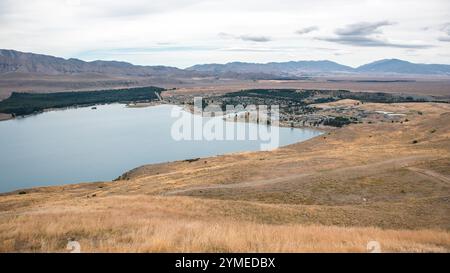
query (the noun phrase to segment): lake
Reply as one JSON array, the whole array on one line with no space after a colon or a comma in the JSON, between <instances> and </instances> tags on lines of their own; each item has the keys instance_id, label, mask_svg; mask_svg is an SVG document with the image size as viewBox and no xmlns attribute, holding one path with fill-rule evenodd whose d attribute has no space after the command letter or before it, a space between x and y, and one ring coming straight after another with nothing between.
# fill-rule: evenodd
<instances>
[{"instance_id":1,"label":"lake","mask_svg":"<svg viewBox=\"0 0 450 273\"><path fill-rule=\"evenodd\" d=\"M173 110L181 110L178 106L166 105L138 108L132 108L122 104L98 105L96 110L86 107L51 111L36 115L0 122L0 193L30 187L97 181L111 181L127 171L145 164L158 163L219 155L236 152L260 150L263 140L252 140L247 137L245 140L174 140L172 129L177 118L172 115ZM283 146L306 140L323 133L319 130L282 128L275 127L279 133L279 145ZM220 119L227 126L247 126L248 130L267 129L268 126L251 123L228 122ZM197 117L205 122L209 119ZM183 111L184 114L194 116L189 113Z\"/></svg>"}]
</instances>

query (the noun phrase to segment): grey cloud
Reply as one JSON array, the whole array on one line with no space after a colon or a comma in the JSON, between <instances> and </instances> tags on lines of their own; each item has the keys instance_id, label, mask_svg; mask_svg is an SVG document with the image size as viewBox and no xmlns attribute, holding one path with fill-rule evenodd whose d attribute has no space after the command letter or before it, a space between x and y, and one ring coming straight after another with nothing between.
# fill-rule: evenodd
<instances>
[{"instance_id":1,"label":"grey cloud","mask_svg":"<svg viewBox=\"0 0 450 273\"><path fill-rule=\"evenodd\" d=\"M450 34L450 23L446 23L441 26L441 31L443 31L447 33L449 36Z\"/></svg>"},{"instance_id":2,"label":"grey cloud","mask_svg":"<svg viewBox=\"0 0 450 273\"><path fill-rule=\"evenodd\" d=\"M433 47L431 45L417 44L406 44L394 43L371 36L377 34L382 34L382 30L380 28L387 26L394 25L395 23L388 21L380 21L371 23L367 22L362 22L349 25L343 28L337 29L335 32L336 36L334 37L317 38L317 39L325 41L348 45L364 47L389 47L398 48L421 49Z\"/></svg>"},{"instance_id":3,"label":"grey cloud","mask_svg":"<svg viewBox=\"0 0 450 273\"><path fill-rule=\"evenodd\" d=\"M239 35L239 36L227 33L221 32L218 34L220 38L227 39L237 39L245 41L258 42L268 42L273 40L270 37L266 36L248 35Z\"/></svg>"},{"instance_id":4,"label":"grey cloud","mask_svg":"<svg viewBox=\"0 0 450 273\"><path fill-rule=\"evenodd\" d=\"M311 32L319 30L320 29L316 26L309 26L311 27L306 27L298 30L294 33L301 35L307 34Z\"/></svg>"},{"instance_id":5,"label":"grey cloud","mask_svg":"<svg viewBox=\"0 0 450 273\"><path fill-rule=\"evenodd\" d=\"M438 40L442 42L450 42L450 23L448 23L444 24L441 28L441 31L445 33L446 36L439 37Z\"/></svg>"},{"instance_id":6,"label":"grey cloud","mask_svg":"<svg viewBox=\"0 0 450 273\"><path fill-rule=\"evenodd\" d=\"M270 37L264 36L259 36L247 35L246 35L239 36L239 38L244 41L261 42L268 42L272 40Z\"/></svg>"},{"instance_id":7,"label":"grey cloud","mask_svg":"<svg viewBox=\"0 0 450 273\"><path fill-rule=\"evenodd\" d=\"M363 22L352 24L340 29L337 29L335 33L338 35L343 36L367 36L373 34L381 33L381 30L379 30L380 27L394 25L395 23L387 21L381 21L379 22L370 23L368 22Z\"/></svg>"},{"instance_id":8,"label":"grey cloud","mask_svg":"<svg viewBox=\"0 0 450 273\"><path fill-rule=\"evenodd\" d=\"M390 42L377 39L368 37L352 36L346 37L335 37L321 38L317 38L320 40L342 44L355 46L368 47L385 47L404 48L408 48L423 49L432 47L431 45L413 44L406 44L390 43Z\"/></svg>"}]
</instances>

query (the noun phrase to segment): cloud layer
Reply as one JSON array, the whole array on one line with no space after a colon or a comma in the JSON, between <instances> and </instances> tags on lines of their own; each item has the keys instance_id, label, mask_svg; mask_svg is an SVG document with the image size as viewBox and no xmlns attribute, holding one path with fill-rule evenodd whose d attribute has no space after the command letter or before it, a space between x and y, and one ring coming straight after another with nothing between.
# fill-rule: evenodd
<instances>
[{"instance_id":1,"label":"cloud layer","mask_svg":"<svg viewBox=\"0 0 450 273\"><path fill-rule=\"evenodd\" d=\"M365 0L324 0L310 1L288 0L136 0L118 1L96 0L0 0L0 46L4 48L54 55L69 58L119 60L148 65L160 64L184 67L199 63L221 63L233 61L264 62L298 60L319 60L328 59L353 66L384 58L403 58L414 62L441 63L450 63L450 29L449 25L450 11L450 0Z\"/></svg>"},{"instance_id":2,"label":"cloud layer","mask_svg":"<svg viewBox=\"0 0 450 273\"><path fill-rule=\"evenodd\" d=\"M349 25L343 28L340 28L335 31L336 37L332 37L318 38L324 41L333 42L348 45L366 47L385 47L417 49L424 49L432 47L431 45L423 44L417 44L405 42L401 43L396 43L376 37L383 34L382 28L386 26L391 26L397 24L392 22L386 21L380 21L378 22L360 22Z\"/></svg>"},{"instance_id":3,"label":"cloud layer","mask_svg":"<svg viewBox=\"0 0 450 273\"><path fill-rule=\"evenodd\" d=\"M315 31L319 30L319 27L317 26L308 26L310 27L306 27L298 30L294 33L301 35L307 34Z\"/></svg>"},{"instance_id":4,"label":"cloud layer","mask_svg":"<svg viewBox=\"0 0 450 273\"><path fill-rule=\"evenodd\" d=\"M378 22L372 22L374 23L366 22L361 22L352 24L345 27L344 28L340 28L336 30L336 34L340 35L341 36L356 36L363 37L375 34L377 34L381 33L381 28L385 26L388 26L395 25L395 23L387 21L382 21Z\"/></svg>"},{"instance_id":5,"label":"cloud layer","mask_svg":"<svg viewBox=\"0 0 450 273\"><path fill-rule=\"evenodd\" d=\"M218 34L219 36L220 37L224 39L234 39L251 42L268 42L272 40L270 37L261 35L252 35L250 34L238 35L222 32Z\"/></svg>"}]
</instances>

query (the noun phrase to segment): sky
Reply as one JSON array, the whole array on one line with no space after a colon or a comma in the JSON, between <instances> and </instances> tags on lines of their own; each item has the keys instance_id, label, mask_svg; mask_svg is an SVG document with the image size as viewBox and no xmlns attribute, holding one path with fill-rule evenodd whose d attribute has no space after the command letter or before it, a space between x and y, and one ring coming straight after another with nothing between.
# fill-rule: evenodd
<instances>
[{"instance_id":1,"label":"sky","mask_svg":"<svg viewBox=\"0 0 450 273\"><path fill-rule=\"evenodd\" d=\"M236 61L261 63L306 60L332 60L346 65L357 66L380 59L397 58L413 62L450 64L450 0L317 0L313 1L293 0L131 0L124 1L92 0L0 0L0 48L52 55L67 58L77 58L88 61L97 60L119 60L141 65L167 65L183 68L202 63L224 63Z\"/></svg>"}]
</instances>

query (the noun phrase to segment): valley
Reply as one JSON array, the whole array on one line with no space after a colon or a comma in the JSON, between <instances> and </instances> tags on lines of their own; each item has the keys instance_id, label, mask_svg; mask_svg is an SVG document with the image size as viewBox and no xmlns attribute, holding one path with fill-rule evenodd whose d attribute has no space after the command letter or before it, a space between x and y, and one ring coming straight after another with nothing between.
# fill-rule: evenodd
<instances>
[{"instance_id":1,"label":"valley","mask_svg":"<svg viewBox=\"0 0 450 273\"><path fill-rule=\"evenodd\" d=\"M409 122L384 122L351 124L310 140L268 152L250 152L138 167L124 174L114 181L109 181L28 189L0 195L0 239L2 252L21 251L62 252L69 237L80 242L84 251L105 252L266 252L365 252L367 241L378 240L384 252L448 252L450 248L450 227L449 208L450 189L448 167L450 163L450 109L447 103L365 103L358 106L364 110L404 113ZM327 103L316 105L323 108L334 106Z\"/></svg>"},{"instance_id":2,"label":"valley","mask_svg":"<svg viewBox=\"0 0 450 273\"><path fill-rule=\"evenodd\" d=\"M234 63L197 65L182 69L166 66L140 66L114 61L85 61L0 49L0 123L6 157L2 158L3 176L10 175L0 196L0 252L65 252L68 241L78 241L83 252L368 252L370 242L378 242L383 252L450 252L450 85L448 65L419 64L391 58L356 67L345 66L331 61L302 61L275 63ZM192 116L194 97L202 97L203 107L218 105L221 111L227 106L278 105L281 135L289 136L281 147L267 152L243 143L226 144L212 141L200 141L191 146L173 140L169 112L175 108ZM271 123L260 122L259 117L244 109L230 113L220 122L267 128ZM11 180L16 175L22 179L20 188ZM38 178L51 182L34 181Z\"/></svg>"}]
</instances>

